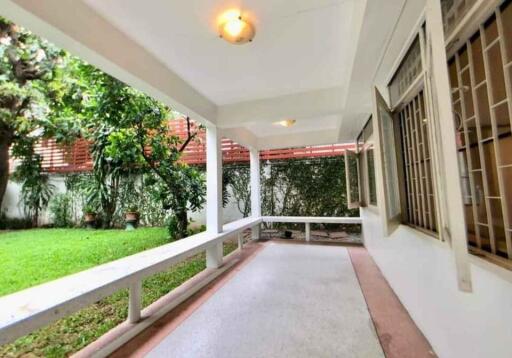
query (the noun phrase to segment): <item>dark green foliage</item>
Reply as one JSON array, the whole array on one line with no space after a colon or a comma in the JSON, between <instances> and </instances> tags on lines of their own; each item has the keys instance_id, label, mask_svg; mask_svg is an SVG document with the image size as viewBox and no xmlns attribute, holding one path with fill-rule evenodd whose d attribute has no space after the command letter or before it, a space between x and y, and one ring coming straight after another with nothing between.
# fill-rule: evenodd
<instances>
[{"instance_id":1,"label":"dark green foliage","mask_svg":"<svg viewBox=\"0 0 512 358\"><path fill-rule=\"evenodd\" d=\"M232 196L240 212L244 217L248 217L251 212L250 189L250 166L246 164L235 164L223 166L223 201L225 206L229 200L230 196Z\"/></svg>"},{"instance_id":2,"label":"dark green foliage","mask_svg":"<svg viewBox=\"0 0 512 358\"><path fill-rule=\"evenodd\" d=\"M358 216L357 210L348 210L346 198L345 166L343 157L334 157L332 158L306 159L292 159L284 161L262 163L261 187L262 199L262 215L277 216ZM239 211L246 217L250 212L250 166L241 164L224 166L224 180L238 205Z\"/></svg>"},{"instance_id":3,"label":"dark green foliage","mask_svg":"<svg viewBox=\"0 0 512 358\"><path fill-rule=\"evenodd\" d=\"M40 157L34 154L33 146L41 138L53 137L58 140L71 137L70 133L75 126L75 121L65 115L63 111L57 112L53 110L56 104L61 102L66 86L63 80L67 77L62 75L66 68L69 57L65 52L26 30L0 17L0 205L7 186L9 167L9 149L13 156L21 160L23 168L18 171L17 180L23 183L23 202L28 205L27 209L35 222L39 211L47 204L48 185L46 176L29 176L35 174L35 168L40 168Z\"/></svg>"},{"instance_id":4,"label":"dark green foliage","mask_svg":"<svg viewBox=\"0 0 512 358\"><path fill-rule=\"evenodd\" d=\"M15 230L28 229L32 227L32 219L30 218L9 218L6 214L5 212L0 212L0 230Z\"/></svg>"},{"instance_id":5,"label":"dark green foliage","mask_svg":"<svg viewBox=\"0 0 512 358\"><path fill-rule=\"evenodd\" d=\"M309 159L296 159L270 163L270 177L262 176L262 215L291 216L357 216L357 211L348 209L346 197L344 157L335 157L331 158Z\"/></svg>"}]
</instances>

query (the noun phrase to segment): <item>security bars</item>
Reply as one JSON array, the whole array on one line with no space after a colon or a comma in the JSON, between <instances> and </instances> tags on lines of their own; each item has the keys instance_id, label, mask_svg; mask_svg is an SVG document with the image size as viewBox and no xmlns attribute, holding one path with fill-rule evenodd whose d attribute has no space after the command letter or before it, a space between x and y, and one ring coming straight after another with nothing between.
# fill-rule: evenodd
<instances>
[{"instance_id":1,"label":"security bars","mask_svg":"<svg viewBox=\"0 0 512 358\"><path fill-rule=\"evenodd\" d=\"M432 164L430 150L427 120L424 95L421 89L410 102L404 105L398 114L401 142L404 173L403 181L405 185L406 200L406 208L407 214L406 219L407 223L416 227L430 231L437 232L437 227L435 213L435 202L433 189Z\"/></svg>"},{"instance_id":2,"label":"security bars","mask_svg":"<svg viewBox=\"0 0 512 358\"><path fill-rule=\"evenodd\" d=\"M461 165L461 174L465 198L465 215L470 249L508 267L512 267L512 227L512 137L511 133L512 91L512 6L510 1L505 1L487 21L480 25L478 29L453 56L448 63L452 93L452 100L458 134L457 142Z\"/></svg>"}]
</instances>

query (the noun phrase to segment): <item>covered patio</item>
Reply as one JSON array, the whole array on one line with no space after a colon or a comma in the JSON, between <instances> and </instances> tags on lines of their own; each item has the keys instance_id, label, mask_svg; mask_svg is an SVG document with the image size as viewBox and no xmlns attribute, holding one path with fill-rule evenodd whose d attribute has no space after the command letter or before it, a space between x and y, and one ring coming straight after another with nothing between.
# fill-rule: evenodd
<instances>
[{"instance_id":1,"label":"covered patio","mask_svg":"<svg viewBox=\"0 0 512 358\"><path fill-rule=\"evenodd\" d=\"M207 210L205 232L0 298L0 344L5 344L123 289L129 289L128 319L76 355L80 356L219 357L428 357L510 357L512 306L512 231L510 137L512 133L512 7L510 1L371 0L227 1L0 0L0 12L122 81L159 100L206 127ZM360 209L357 217L277 217L263 212L261 186L261 150L328 145L354 143L356 151L345 151L347 193L343 193L350 207ZM224 221L222 202L222 138L228 138L248 149L250 158L250 216L233 222ZM142 280L205 251L206 269L150 306L141 307ZM311 224L361 224L363 246L321 245L311 242ZM305 242L262 241L261 230L265 223L304 223ZM238 12L234 26L253 28L230 41L218 17L234 7ZM236 237L240 249L224 258L223 242Z\"/></svg>"},{"instance_id":2,"label":"covered patio","mask_svg":"<svg viewBox=\"0 0 512 358\"><path fill-rule=\"evenodd\" d=\"M370 357L436 357L432 348L399 301L364 248L291 243L284 241L256 241L248 244L241 253L226 259L229 268L216 279L113 352L111 357L191 357L236 357L243 356L276 357L290 356L299 357L323 356ZM96 355L100 352L107 354L116 338L113 331L77 354L79 358ZM192 345L188 337L193 337Z\"/></svg>"}]
</instances>

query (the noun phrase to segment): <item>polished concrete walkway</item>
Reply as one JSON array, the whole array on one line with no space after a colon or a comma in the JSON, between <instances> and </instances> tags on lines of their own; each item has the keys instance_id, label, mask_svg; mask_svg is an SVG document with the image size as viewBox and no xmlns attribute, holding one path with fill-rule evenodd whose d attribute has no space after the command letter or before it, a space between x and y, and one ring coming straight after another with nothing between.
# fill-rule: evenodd
<instances>
[{"instance_id":1,"label":"polished concrete walkway","mask_svg":"<svg viewBox=\"0 0 512 358\"><path fill-rule=\"evenodd\" d=\"M159 342L147 353L148 357L341 357L384 357L383 352L351 262L347 249L343 247L296 245L269 243L258 254L193 312L167 336Z\"/></svg>"}]
</instances>

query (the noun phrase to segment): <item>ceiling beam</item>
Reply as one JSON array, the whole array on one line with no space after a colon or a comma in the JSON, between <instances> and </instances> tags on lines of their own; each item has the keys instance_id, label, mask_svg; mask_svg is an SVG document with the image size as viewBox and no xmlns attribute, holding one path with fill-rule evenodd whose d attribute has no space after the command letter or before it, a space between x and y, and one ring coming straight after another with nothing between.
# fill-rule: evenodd
<instances>
[{"instance_id":1,"label":"ceiling beam","mask_svg":"<svg viewBox=\"0 0 512 358\"><path fill-rule=\"evenodd\" d=\"M60 46L122 81L169 105L178 111L204 124L214 124L217 110L216 106L158 60L143 47L120 31L80 0L67 1L57 0L0 0L2 15Z\"/></svg>"},{"instance_id":2,"label":"ceiling beam","mask_svg":"<svg viewBox=\"0 0 512 358\"><path fill-rule=\"evenodd\" d=\"M228 138L241 145L247 148L251 148L258 149L258 138L250 131L245 128L241 127L239 128L230 128L222 129L221 133L223 137Z\"/></svg>"},{"instance_id":3,"label":"ceiling beam","mask_svg":"<svg viewBox=\"0 0 512 358\"><path fill-rule=\"evenodd\" d=\"M299 119L312 119L324 116L341 113L343 109L342 100L344 91L341 87L332 88L270 98L244 102L221 106L218 108L217 125L222 128L232 128L247 124L258 122L273 122L288 118Z\"/></svg>"},{"instance_id":4,"label":"ceiling beam","mask_svg":"<svg viewBox=\"0 0 512 358\"><path fill-rule=\"evenodd\" d=\"M313 131L296 133L292 133L284 135L262 137L258 138L258 149L262 150L265 149L273 149L288 148L309 146L318 145L336 144L339 143L336 131L332 130L324 130L320 131Z\"/></svg>"}]
</instances>

